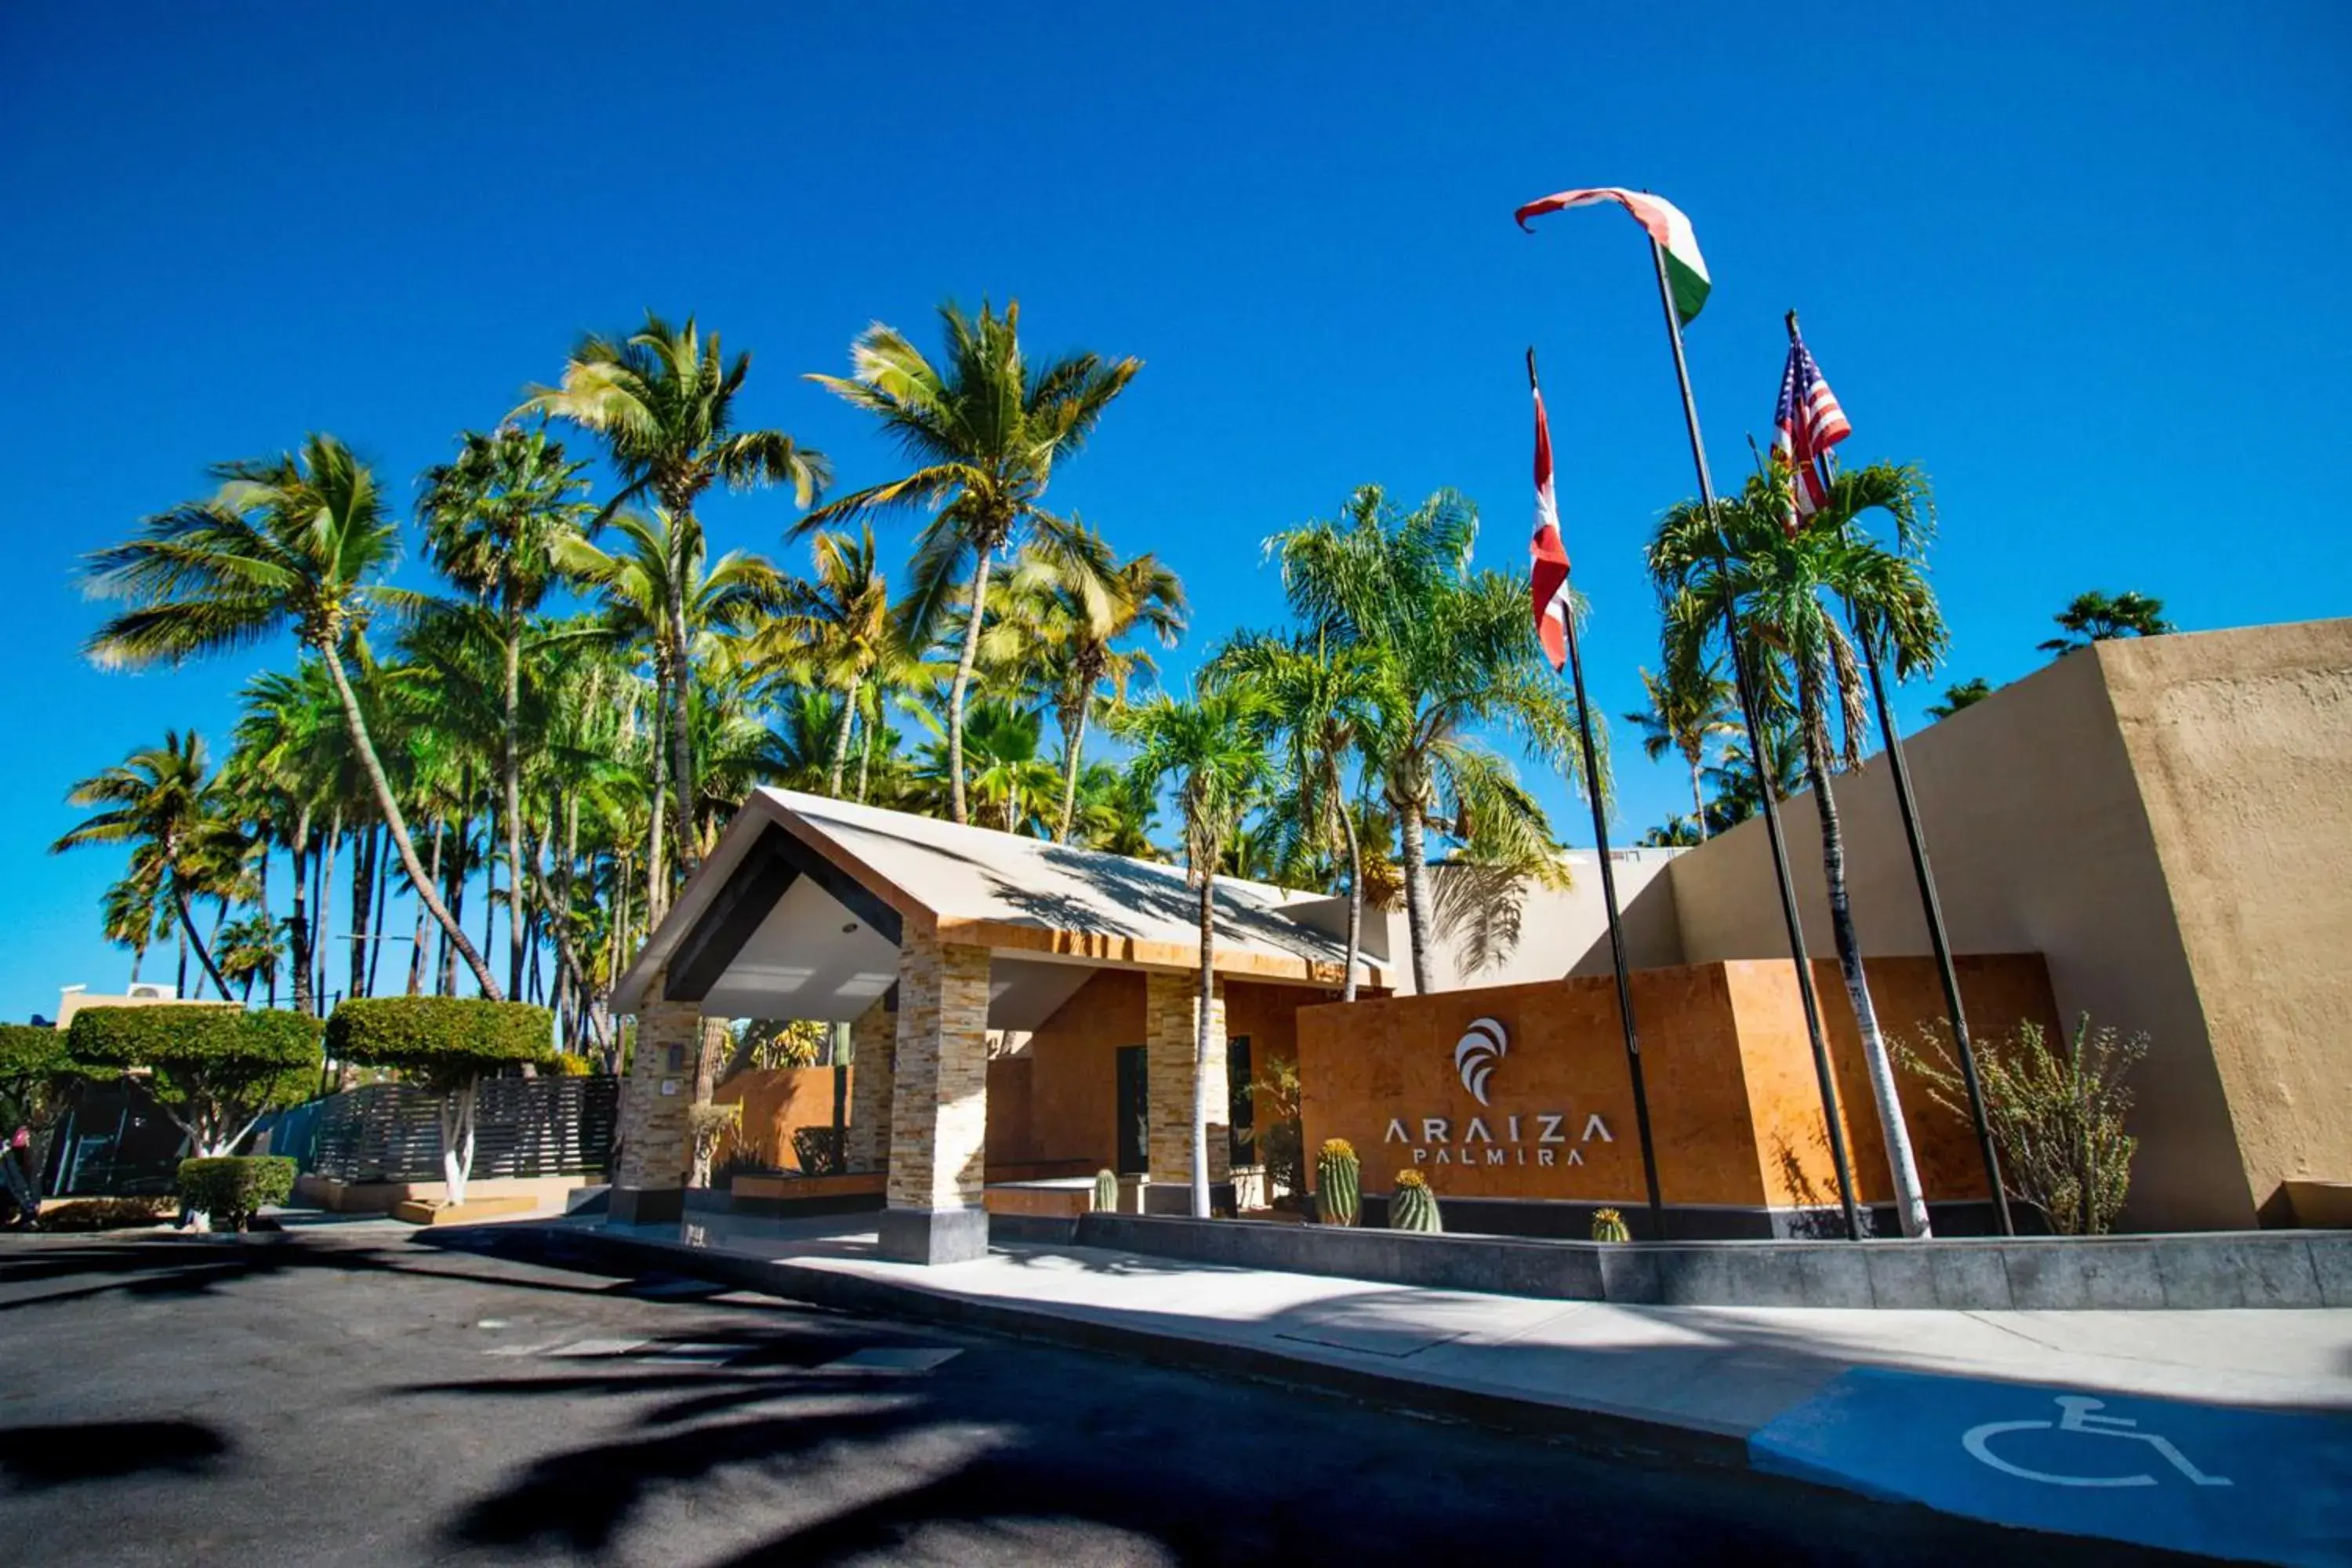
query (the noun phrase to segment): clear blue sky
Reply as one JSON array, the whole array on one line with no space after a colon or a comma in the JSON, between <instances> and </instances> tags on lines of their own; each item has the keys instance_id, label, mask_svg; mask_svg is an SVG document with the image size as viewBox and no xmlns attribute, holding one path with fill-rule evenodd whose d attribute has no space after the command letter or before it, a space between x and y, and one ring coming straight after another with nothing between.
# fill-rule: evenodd
<instances>
[{"instance_id":1,"label":"clear blue sky","mask_svg":"<svg viewBox=\"0 0 2352 1568\"><path fill-rule=\"evenodd\" d=\"M1736 475L1769 419L1790 305L1856 426L1847 457L1918 459L1936 478L1945 529L1934 569L1956 636L1949 678L2023 674L2056 606L2084 587L2152 591L2192 630L2352 611L2333 459L2347 430L2352 312L2342 288L2352 199L2352 13L2340 5L1870 7L1401 7L1139 8L1095 23L1045 6L61 5L0 9L0 282L18 338L0 403L13 478L0 496L14 577L0 855L9 888L0 1016L53 1009L61 983L118 986L127 961L98 940L94 900L121 861L104 851L50 858L68 784L176 723L222 739L252 658L132 677L95 671L78 652L97 615L74 586L75 557L204 487L202 466L335 431L400 487L558 369L577 332L689 310L756 357L744 412L828 450L850 484L879 478L888 459L851 414L797 376L841 367L851 335L877 317L929 336L939 300L1020 297L1034 343L1142 355L1148 367L1053 497L1180 568L1197 602L1196 650L1279 609L1257 543L1375 479L1407 498L1451 483L1484 507L1483 563L1522 566L1529 501L1522 346L1541 349L1600 704L1631 709L1656 634L1637 550L1657 511L1689 492L1687 459L1639 231L1617 213L1564 214L1520 235L1511 207L1571 184L1653 186L1692 214L1717 285L1690 350L1717 468ZM708 509L722 543L776 551L790 502L763 495ZM1679 805L1679 780L1619 748L1623 834ZM1591 841L1560 784L1541 785L1574 842Z\"/></svg>"}]
</instances>

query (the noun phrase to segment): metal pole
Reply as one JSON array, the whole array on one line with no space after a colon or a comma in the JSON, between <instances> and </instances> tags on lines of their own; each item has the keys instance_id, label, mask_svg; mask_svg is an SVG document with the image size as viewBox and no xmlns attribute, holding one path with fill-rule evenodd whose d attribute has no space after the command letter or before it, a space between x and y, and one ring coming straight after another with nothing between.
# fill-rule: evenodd
<instances>
[{"instance_id":1,"label":"metal pole","mask_svg":"<svg viewBox=\"0 0 2352 1568\"><path fill-rule=\"evenodd\" d=\"M1848 1239L1861 1239L1861 1227L1839 1105L1815 989L1784 845L1769 756L1765 747L1730 588L1727 547L1724 541L1688 374L1680 328L1666 274L1663 251L1654 238L1650 244L1702 500L1715 533L1724 584L1723 612L1737 689L1759 788L1760 803L1811 1049Z\"/></svg>"},{"instance_id":2,"label":"metal pole","mask_svg":"<svg viewBox=\"0 0 2352 1568\"><path fill-rule=\"evenodd\" d=\"M1880 731L1953 1030L1980 1154L1994 1206L1999 1234L2008 1237L2015 1234L1984 1099L1940 900L1925 842L1905 752L1887 695L1874 630L1864 617L1852 616L1869 675ZM1792 345L1799 340L1797 311L1789 310L1785 321ZM1822 473L1825 487L1831 475L1825 458Z\"/></svg>"},{"instance_id":3,"label":"metal pole","mask_svg":"<svg viewBox=\"0 0 2352 1568\"><path fill-rule=\"evenodd\" d=\"M1587 792L1592 812L1595 840L1609 931L1616 993L1633 1097L1634 1111L1644 1174L1652 1238L1664 1241L1664 1212L1622 922L1606 825L1606 812L1574 614L1564 606L1562 619L1568 659L1575 695ZM1530 346L1526 354L1531 393L1538 390L1535 352Z\"/></svg>"}]
</instances>

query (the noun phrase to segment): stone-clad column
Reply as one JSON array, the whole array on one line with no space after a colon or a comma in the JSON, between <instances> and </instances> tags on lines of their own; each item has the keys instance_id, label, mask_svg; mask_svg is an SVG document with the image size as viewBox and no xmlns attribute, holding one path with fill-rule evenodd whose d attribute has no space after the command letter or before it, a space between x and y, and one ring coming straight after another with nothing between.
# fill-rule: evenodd
<instances>
[{"instance_id":1,"label":"stone-clad column","mask_svg":"<svg viewBox=\"0 0 2352 1568\"><path fill-rule=\"evenodd\" d=\"M883 1256L908 1261L947 1264L984 1256L988 1242L983 1200L990 956L986 948L940 943L930 934L908 929L901 942L887 1195L879 1237Z\"/></svg>"},{"instance_id":2,"label":"stone-clad column","mask_svg":"<svg viewBox=\"0 0 2352 1568\"><path fill-rule=\"evenodd\" d=\"M682 1212L684 1184L690 1158L686 1108L693 1102L704 1042L701 1013L696 1003L666 1001L661 994L667 974L658 974L650 982L636 1014L636 1037L629 1073L623 1085L619 1121L621 1150L609 1196L609 1217L619 1223L650 1223L677 1218Z\"/></svg>"},{"instance_id":3,"label":"stone-clad column","mask_svg":"<svg viewBox=\"0 0 2352 1568\"><path fill-rule=\"evenodd\" d=\"M1209 1059L1204 1068L1197 1067L1198 976L1154 972L1147 974L1148 1162L1151 1186L1188 1187L1192 1176L1192 1125L1196 1076L1207 1077L1210 1111L1207 1133L1208 1181L1217 1184L1230 1179L1230 1103L1226 1062L1225 1006L1222 977L1213 981ZM1190 1212L1181 1201L1178 1212Z\"/></svg>"},{"instance_id":4,"label":"stone-clad column","mask_svg":"<svg viewBox=\"0 0 2352 1568\"><path fill-rule=\"evenodd\" d=\"M897 1015L877 999L852 1026L851 1111L846 1141L846 1166L852 1173L886 1170L890 1150Z\"/></svg>"}]
</instances>

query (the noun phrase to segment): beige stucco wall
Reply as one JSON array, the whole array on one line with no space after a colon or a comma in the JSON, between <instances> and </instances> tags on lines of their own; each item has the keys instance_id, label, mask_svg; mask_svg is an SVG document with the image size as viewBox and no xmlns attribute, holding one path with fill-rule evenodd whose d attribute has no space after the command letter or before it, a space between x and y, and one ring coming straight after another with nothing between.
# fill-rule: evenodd
<instances>
[{"instance_id":1,"label":"beige stucco wall","mask_svg":"<svg viewBox=\"0 0 2352 1568\"><path fill-rule=\"evenodd\" d=\"M1469 897L1448 897L1447 883L1462 874L1460 868L1442 864L1431 867L1433 889L1439 906L1433 966L1435 991L1520 984L1612 972L1599 864L1590 848L1570 851L1570 886L1521 889L1517 943L1497 944L1478 967L1464 908ZM1666 873L1676 851L1643 849L1618 852L1612 865L1631 963L1636 968L1668 967L1684 962L1672 882ZM1385 922L1397 994L1414 992L1406 916L1401 909L1391 911L1367 910L1367 923Z\"/></svg>"},{"instance_id":2,"label":"beige stucco wall","mask_svg":"<svg viewBox=\"0 0 2352 1568\"><path fill-rule=\"evenodd\" d=\"M2352 794L2343 784L2352 748L2352 622L2336 621L2110 644L2054 662L1906 742L1954 945L1961 952L2039 952L2045 955L2059 1012L2151 1037L2132 1123L2142 1142L2126 1224L2139 1228L2250 1226L2282 1175L2352 1181L2352 1040L2325 1024L2352 1012L2341 956L2352 933ZM1751 822L1670 866L1685 961L1782 956L1787 951L1761 822ZM1865 954L1925 953L1928 938L1883 758L1838 781L1855 920ZM1817 957L1832 953L1815 812L1809 794L1788 802L1783 817L1809 943Z\"/></svg>"},{"instance_id":3,"label":"beige stucco wall","mask_svg":"<svg viewBox=\"0 0 2352 1568\"><path fill-rule=\"evenodd\" d=\"M2243 1163L2247 1199L2258 1207L2278 1202L2283 1180L2352 1181L2352 619L2104 645L2096 651L2120 734L2137 775Z\"/></svg>"}]
</instances>

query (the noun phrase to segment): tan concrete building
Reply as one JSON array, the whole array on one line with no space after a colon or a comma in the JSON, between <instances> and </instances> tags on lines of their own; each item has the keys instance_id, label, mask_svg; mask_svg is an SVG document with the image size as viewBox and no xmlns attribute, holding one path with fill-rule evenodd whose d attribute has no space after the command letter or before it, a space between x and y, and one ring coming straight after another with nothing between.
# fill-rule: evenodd
<instances>
[{"instance_id":1,"label":"tan concrete building","mask_svg":"<svg viewBox=\"0 0 2352 1568\"><path fill-rule=\"evenodd\" d=\"M2148 1230L2291 1223L2287 1183L2352 1183L2352 984L2344 963L2352 930L2352 620L2112 643L2057 661L1910 740L1907 749L1957 952L2002 964L2032 954L2040 1003L1976 1022L1981 1032L2053 1011L2150 1037L2132 1125L2140 1141L2126 1226ZM711 1071L710 1016L852 1020L858 1048L849 1142L852 1169L887 1167L886 1245L907 1258L968 1257L983 1237L982 1189L992 1178L1110 1164L1162 1189L1189 1181L1194 993L1193 896L1177 869L808 796L761 791L617 988L615 1006L641 1022L614 1204L620 1215L675 1213L684 1160L684 1109ZM1242 1063L1296 1055L1302 1011L1333 1001L1342 957L1343 901L1220 879L1213 1099L1223 1106ZM1760 822L1696 850L1621 852L1616 867L1634 967L1656 972L1787 960ZM1608 973L1606 930L1590 855L1573 855L1571 889L1497 890L1441 866L1437 992ZM1853 904L1866 956L1916 958L1929 948L1883 762L1839 780ZM1817 961L1832 954L1811 801L1800 795L1784 811L1809 940ZM1360 982L1369 994L1412 991L1402 914L1369 920ZM1907 1032L1937 1010L1909 963L1884 965L1873 987L1885 1028ZM1821 987L1841 1080L1850 1079L1852 1018L1839 986ZM1872 1189L1877 1141L1860 1100L1846 1109L1858 1180ZM1745 1128L1747 1141L1819 1135L1811 1129ZM1965 1161L1948 1163L1946 1196L1968 1195ZM1211 1179L1228 1176L1223 1129L1211 1141ZM1801 1121L1803 1096L1751 1095ZM1645 1055L1675 1049L1664 1023L1645 1032ZM1364 1106L1384 1091L1377 1073L1353 1085ZM1347 1042L1323 1007L1318 1038Z\"/></svg>"}]
</instances>

